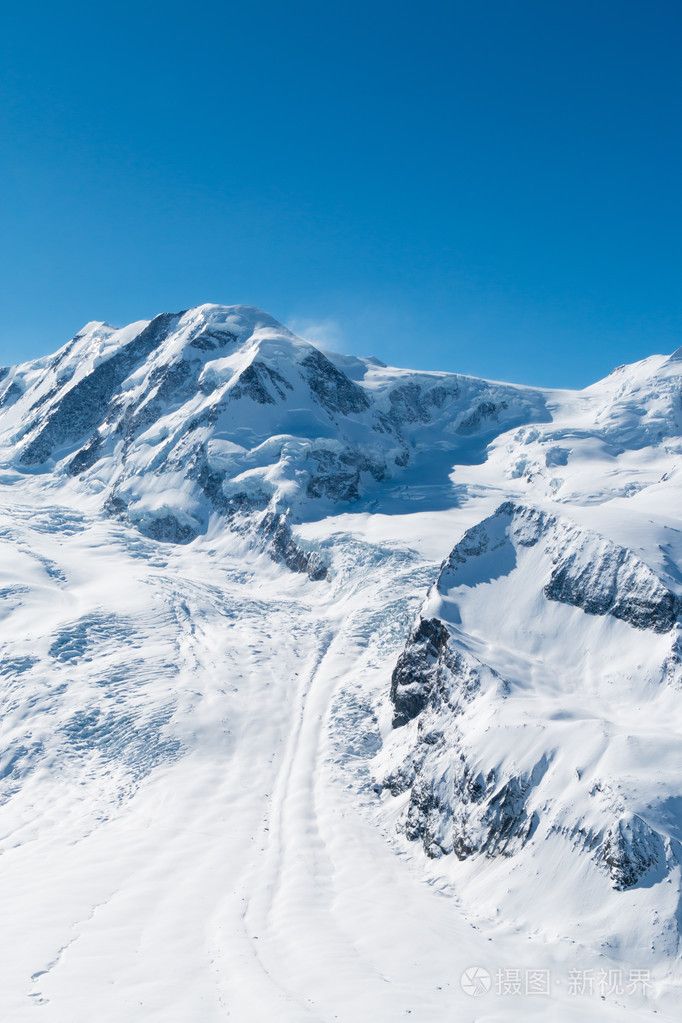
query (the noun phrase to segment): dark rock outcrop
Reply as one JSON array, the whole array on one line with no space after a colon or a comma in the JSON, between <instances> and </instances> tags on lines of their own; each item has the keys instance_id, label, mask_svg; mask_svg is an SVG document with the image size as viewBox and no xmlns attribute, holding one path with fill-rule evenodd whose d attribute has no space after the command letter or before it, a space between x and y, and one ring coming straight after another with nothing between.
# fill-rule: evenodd
<instances>
[{"instance_id":1,"label":"dark rock outcrop","mask_svg":"<svg viewBox=\"0 0 682 1023\"><path fill-rule=\"evenodd\" d=\"M95 368L64 393L60 401L52 408L48 410L46 422L24 449L20 461L26 465L43 464L52 454L54 449L83 440L105 419L108 405L124 381L139 363L148 357L163 341L181 314L161 314L155 318L128 344Z\"/></svg>"},{"instance_id":2,"label":"dark rock outcrop","mask_svg":"<svg viewBox=\"0 0 682 1023\"><path fill-rule=\"evenodd\" d=\"M345 415L366 412L370 406L369 398L363 388L351 380L318 350L312 350L301 362L308 384L322 406L331 414L341 413Z\"/></svg>"},{"instance_id":3,"label":"dark rock outcrop","mask_svg":"<svg viewBox=\"0 0 682 1023\"><path fill-rule=\"evenodd\" d=\"M579 561L574 552L568 551L559 559L543 592L546 598L581 608L585 613L595 615L610 615L626 622L634 628L662 633L669 632L677 621L682 605L678 597L668 590L653 573L628 550L606 542L599 562L586 563Z\"/></svg>"},{"instance_id":4,"label":"dark rock outcrop","mask_svg":"<svg viewBox=\"0 0 682 1023\"><path fill-rule=\"evenodd\" d=\"M400 727L417 716L424 708L437 686L444 659L447 654L447 644L450 634L439 619L420 619L401 654L392 675L390 696L394 707L393 727Z\"/></svg>"},{"instance_id":5,"label":"dark rock outcrop","mask_svg":"<svg viewBox=\"0 0 682 1023\"><path fill-rule=\"evenodd\" d=\"M651 869L665 864L666 854L664 841L661 835L650 827L641 817L634 814L622 817L609 829L604 838L601 853L601 857L609 871L613 887L620 891L635 887Z\"/></svg>"},{"instance_id":6,"label":"dark rock outcrop","mask_svg":"<svg viewBox=\"0 0 682 1023\"><path fill-rule=\"evenodd\" d=\"M259 532L264 542L264 546L273 561L286 565L291 571L305 573L314 581L320 581L328 578L328 569L317 552L311 551L304 551L295 541L290 527L288 523L286 514L268 511L260 523Z\"/></svg>"}]
</instances>

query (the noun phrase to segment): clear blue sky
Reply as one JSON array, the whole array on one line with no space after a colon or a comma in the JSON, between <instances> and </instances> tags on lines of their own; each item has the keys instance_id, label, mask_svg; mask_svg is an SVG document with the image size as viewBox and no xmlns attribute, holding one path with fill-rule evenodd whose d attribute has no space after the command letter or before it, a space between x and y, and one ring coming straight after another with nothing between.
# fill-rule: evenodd
<instances>
[{"instance_id":1,"label":"clear blue sky","mask_svg":"<svg viewBox=\"0 0 682 1023\"><path fill-rule=\"evenodd\" d=\"M254 304L339 350L376 355L388 362L550 385L584 386L618 364L682 345L681 275L682 95L682 7L679 2L631 0L529 0L282 2L44 2L4 5L0 27L0 170L1 178L0 363L14 362L53 351L90 318L119 324L207 301Z\"/></svg>"}]
</instances>

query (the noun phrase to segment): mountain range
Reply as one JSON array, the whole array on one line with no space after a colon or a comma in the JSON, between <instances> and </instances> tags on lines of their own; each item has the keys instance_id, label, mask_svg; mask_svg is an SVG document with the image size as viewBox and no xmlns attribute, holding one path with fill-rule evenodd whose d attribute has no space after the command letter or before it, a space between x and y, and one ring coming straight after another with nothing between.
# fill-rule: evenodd
<instances>
[{"instance_id":1,"label":"mountain range","mask_svg":"<svg viewBox=\"0 0 682 1023\"><path fill-rule=\"evenodd\" d=\"M5 935L2 1019L89 1020L159 1020L318 1021L575 1020L678 1019L682 971L682 528L682 350L622 367L583 391L554 390L389 367L378 360L322 351L252 307L207 305L119 328L92 321L54 355L0 371L0 534L3 540L0 753L0 896ZM462 978L472 969L488 980L473 995ZM547 990L528 990L530 975L547 979Z\"/></svg>"}]
</instances>

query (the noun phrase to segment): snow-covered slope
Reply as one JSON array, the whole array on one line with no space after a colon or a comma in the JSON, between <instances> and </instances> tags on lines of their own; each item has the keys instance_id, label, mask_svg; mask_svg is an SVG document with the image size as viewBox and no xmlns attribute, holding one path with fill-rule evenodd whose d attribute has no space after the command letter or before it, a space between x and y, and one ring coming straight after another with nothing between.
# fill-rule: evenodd
<instances>
[{"instance_id":1,"label":"snow-covered slope","mask_svg":"<svg viewBox=\"0 0 682 1023\"><path fill-rule=\"evenodd\" d=\"M90 1020L95 1004L101 1020L398 1020L573 1020L676 1019L680 993L680 876L682 869L682 722L680 467L682 435L682 359L656 355L581 392L551 391L388 367L373 360L320 352L257 309L203 306L117 329L92 322L54 356L0 372L0 533L3 543L0 757L0 898L5 937L0 1009L3 1019ZM459 978L470 966L486 970L493 982L476 1000ZM549 993L526 991L527 972L551 975Z\"/></svg>"}]
</instances>

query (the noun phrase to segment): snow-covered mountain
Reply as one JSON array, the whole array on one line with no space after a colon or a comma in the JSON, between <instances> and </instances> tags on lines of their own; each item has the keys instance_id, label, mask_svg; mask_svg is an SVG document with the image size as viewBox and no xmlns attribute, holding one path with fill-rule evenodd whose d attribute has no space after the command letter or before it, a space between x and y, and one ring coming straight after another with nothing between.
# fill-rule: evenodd
<instances>
[{"instance_id":1,"label":"snow-covered mountain","mask_svg":"<svg viewBox=\"0 0 682 1023\"><path fill-rule=\"evenodd\" d=\"M65 473L106 495L104 510L136 525L143 534L162 541L187 543L225 521L243 531L246 519L260 511L260 530L271 534L273 517L292 516L293 521L328 514L330 508L380 498L384 484L410 465L429 459L433 451L447 452L446 464L482 458L486 441L507 427L548 418L539 392L449 375L394 371L373 360L328 357L255 308L203 306L180 315L167 314L118 330L101 323L91 323L53 357L7 371L0 396L5 457L24 471Z\"/></svg>"},{"instance_id":2,"label":"snow-covered mountain","mask_svg":"<svg viewBox=\"0 0 682 1023\"><path fill-rule=\"evenodd\" d=\"M680 995L682 832L682 537L679 521L682 444L682 356L653 356L580 392L542 390L450 374L417 372L320 351L257 309L208 305L119 328L92 322L54 356L0 371L0 529L3 539L0 896L6 935L1 1017L86 1020L96 1003L102 1020L340 1020L557 1019L674 1019ZM472 966L488 972L492 984L476 1001L459 979ZM527 972L552 978L548 993L526 990Z\"/></svg>"}]
</instances>

